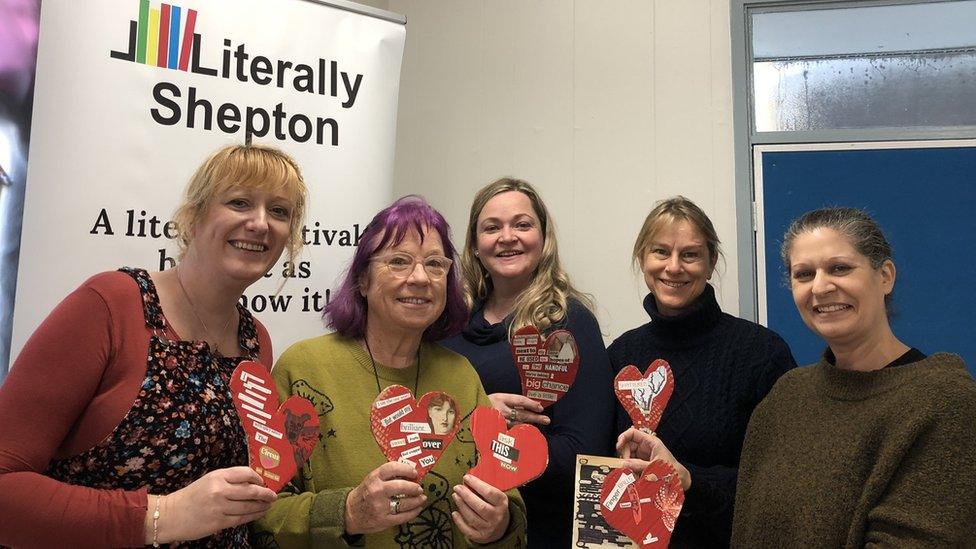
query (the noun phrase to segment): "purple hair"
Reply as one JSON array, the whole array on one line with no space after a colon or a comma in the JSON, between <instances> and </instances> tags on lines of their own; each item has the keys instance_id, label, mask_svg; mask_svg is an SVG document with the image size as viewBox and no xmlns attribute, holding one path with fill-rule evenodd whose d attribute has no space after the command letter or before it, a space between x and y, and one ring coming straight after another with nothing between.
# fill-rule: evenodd
<instances>
[{"instance_id":1,"label":"purple hair","mask_svg":"<svg viewBox=\"0 0 976 549\"><path fill-rule=\"evenodd\" d=\"M422 341L438 341L457 334L467 321L468 311L462 296L457 269L456 251L450 239L449 226L445 218L422 197L417 195L408 195L396 200L393 204L377 213L364 231L351 263L338 290L322 312L328 326L344 336L352 338L362 337L366 332L367 302L360 292L360 282L366 274L370 260L377 252L389 246L398 246L404 239L408 231L414 229L422 241L427 230L436 230L444 246L444 255L454 261L446 277L446 302L444 310L438 319L423 332Z\"/></svg>"}]
</instances>

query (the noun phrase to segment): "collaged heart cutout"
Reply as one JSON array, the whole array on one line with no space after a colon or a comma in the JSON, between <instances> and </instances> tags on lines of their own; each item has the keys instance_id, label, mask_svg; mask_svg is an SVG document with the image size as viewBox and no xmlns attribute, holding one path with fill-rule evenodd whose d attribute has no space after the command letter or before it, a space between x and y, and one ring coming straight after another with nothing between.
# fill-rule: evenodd
<instances>
[{"instance_id":1,"label":"collaged heart cutout","mask_svg":"<svg viewBox=\"0 0 976 549\"><path fill-rule=\"evenodd\" d=\"M635 427L646 432L654 432L657 427L674 389L674 379L668 362L662 359L657 359L651 363L643 375L634 365L628 365L617 374L614 381L614 390L617 397L623 407L627 412Z\"/></svg>"},{"instance_id":2,"label":"collaged heart cutout","mask_svg":"<svg viewBox=\"0 0 976 549\"><path fill-rule=\"evenodd\" d=\"M314 406L307 400L299 396L288 397L280 406L277 391L267 368L262 364L251 361L242 361L233 372L230 384L234 404L246 434L250 465L262 478L266 486L277 493L290 481L309 458L320 438L319 419Z\"/></svg>"},{"instance_id":3,"label":"collaged heart cutout","mask_svg":"<svg viewBox=\"0 0 976 549\"><path fill-rule=\"evenodd\" d=\"M576 377L579 367L579 351L574 337L568 330L554 330L547 338L543 338L536 327L529 325L517 330L511 339L511 351L520 378L523 395L536 401L545 408L555 403L568 392Z\"/></svg>"},{"instance_id":4,"label":"collaged heart cutout","mask_svg":"<svg viewBox=\"0 0 976 549\"><path fill-rule=\"evenodd\" d=\"M429 392L423 395L418 403L408 388L400 385L391 385L380 392L371 407L371 427L373 435L385 457L389 460L412 464L417 470L417 483L433 468L456 433L460 424L459 410L454 398L443 392Z\"/></svg>"},{"instance_id":5,"label":"collaged heart cutout","mask_svg":"<svg viewBox=\"0 0 976 549\"><path fill-rule=\"evenodd\" d=\"M538 428L530 424L518 424L509 429L501 413L492 407L480 406L475 409L471 420L472 430L479 456L479 463L470 470L471 474L502 491L521 486L538 477L544 472L548 464L548 443Z\"/></svg>"},{"instance_id":6,"label":"collaged heart cutout","mask_svg":"<svg viewBox=\"0 0 976 549\"><path fill-rule=\"evenodd\" d=\"M684 501L684 494L677 474L671 465L661 460L656 460L648 465L639 477L631 469L624 467L612 471L605 479L601 490L600 509L607 523L628 537L640 547L667 547Z\"/></svg>"}]
</instances>

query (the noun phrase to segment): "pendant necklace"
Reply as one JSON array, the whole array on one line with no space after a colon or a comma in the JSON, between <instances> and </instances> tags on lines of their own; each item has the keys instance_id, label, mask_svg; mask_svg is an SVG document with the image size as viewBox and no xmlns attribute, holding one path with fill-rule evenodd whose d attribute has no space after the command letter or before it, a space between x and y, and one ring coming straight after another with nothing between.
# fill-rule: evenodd
<instances>
[{"instance_id":1,"label":"pendant necklace","mask_svg":"<svg viewBox=\"0 0 976 549\"><path fill-rule=\"evenodd\" d=\"M364 334L363 341L369 356L376 383L377 391L378 394L382 392L377 371L376 364L367 339ZM419 379L421 366L420 357L420 346L418 346L417 355L417 369L415 379L414 391L413 392L414 398L417 398L417 393L419 386Z\"/></svg>"},{"instance_id":2,"label":"pendant necklace","mask_svg":"<svg viewBox=\"0 0 976 549\"><path fill-rule=\"evenodd\" d=\"M183 295L193 314L203 328L206 336L208 340L214 340L213 336L206 325L189 296L182 281L180 267L175 268L178 283ZM218 334L223 335L226 331L231 321L235 315L231 313ZM214 342L211 346L214 354L219 354L219 345Z\"/></svg>"}]
</instances>

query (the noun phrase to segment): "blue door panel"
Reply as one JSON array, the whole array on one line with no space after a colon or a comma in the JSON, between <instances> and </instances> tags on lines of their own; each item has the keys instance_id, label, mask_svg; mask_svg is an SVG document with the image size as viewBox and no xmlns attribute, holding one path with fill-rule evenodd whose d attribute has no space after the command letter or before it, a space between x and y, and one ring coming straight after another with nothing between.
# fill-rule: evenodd
<instances>
[{"instance_id":1,"label":"blue door panel","mask_svg":"<svg viewBox=\"0 0 976 549\"><path fill-rule=\"evenodd\" d=\"M929 354L942 350L962 355L971 372L976 372L976 328L972 319L976 316L976 147L820 151L765 151L762 156L765 247L768 326L787 339L799 364L816 362L825 345L805 327L793 304L779 250L784 232L792 220L808 210L834 205L864 208L879 221L893 247L897 274L893 304L892 329L901 340Z\"/></svg>"}]
</instances>

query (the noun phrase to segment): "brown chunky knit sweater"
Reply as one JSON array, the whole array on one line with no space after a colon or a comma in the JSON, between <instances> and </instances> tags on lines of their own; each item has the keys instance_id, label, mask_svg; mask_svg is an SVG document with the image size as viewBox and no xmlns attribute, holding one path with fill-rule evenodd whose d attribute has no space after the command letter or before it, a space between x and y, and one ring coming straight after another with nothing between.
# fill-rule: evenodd
<instances>
[{"instance_id":1,"label":"brown chunky knit sweater","mask_svg":"<svg viewBox=\"0 0 976 549\"><path fill-rule=\"evenodd\" d=\"M786 373L754 412L748 428L740 464L735 505L732 546L738 547L852 547L873 546L976 547L976 384L957 355L939 353L917 362L870 372L840 370L825 361Z\"/></svg>"}]
</instances>

